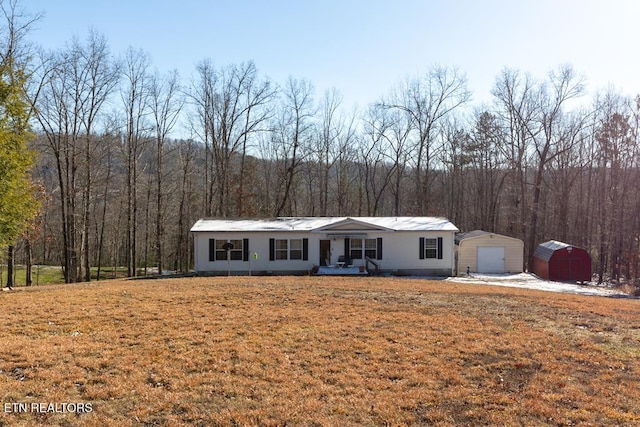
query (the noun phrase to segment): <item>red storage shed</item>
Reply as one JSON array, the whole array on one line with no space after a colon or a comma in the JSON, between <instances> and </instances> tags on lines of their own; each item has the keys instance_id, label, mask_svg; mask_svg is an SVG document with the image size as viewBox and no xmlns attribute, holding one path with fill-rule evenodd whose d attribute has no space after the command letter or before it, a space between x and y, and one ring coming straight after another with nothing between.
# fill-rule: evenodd
<instances>
[{"instance_id":1,"label":"red storage shed","mask_svg":"<svg viewBox=\"0 0 640 427\"><path fill-rule=\"evenodd\" d=\"M532 272L544 279L552 281L565 282L587 282L591 281L591 259L586 250L561 242L552 240L538 245L534 253Z\"/></svg>"}]
</instances>

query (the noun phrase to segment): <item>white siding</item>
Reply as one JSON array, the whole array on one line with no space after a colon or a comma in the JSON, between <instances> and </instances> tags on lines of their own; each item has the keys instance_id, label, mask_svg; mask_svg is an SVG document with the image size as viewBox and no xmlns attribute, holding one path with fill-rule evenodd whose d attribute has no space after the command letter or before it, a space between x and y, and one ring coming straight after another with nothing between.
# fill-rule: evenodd
<instances>
[{"instance_id":1,"label":"white siding","mask_svg":"<svg viewBox=\"0 0 640 427\"><path fill-rule=\"evenodd\" d=\"M500 247L504 248L504 270L508 273L521 273L523 269L524 244L521 240L496 234L488 234L461 240L457 248L457 274L465 274L468 266L471 273L477 273L477 256L479 247Z\"/></svg>"},{"instance_id":2,"label":"white siding","mask_svg":"<svg viewBox=\"0 0 640 427\"><path fill-rule=\"evenodd\" d=\"M206 232L200 231L194 233L195 257L195 272L213 272L224 275L228 268L233 272L245 274L251 270L252 274L262 274L294 272L301 273L310 271L314 265L320 265L319 252L320 240L331 240L331 263L335 264L339 255L344 253L344 238L327 238L327 232L316 233L312 232ZM454 231L366 231L366 238L382 238L382 259L376 261L383 271L405 274L422 274L451 275L454 268ZM209 261L209 239L249 239L249 261ZM308 260L284 260L270 261L269 238L282 239L308 239ZM419 254L419 238L442 238L442 259L420 259ZM353 265L364 265L364 260L355 260ZM257 261L253 256L257 252Z\"/></svg>"},{"instance_id":3,"label":"white siding","mask_svg":"<svg viewBox=\"0 0 640 427\"><path fill-rule=\"evenodd\" d=\"M380 262L382 269L390 271L399 270L406 270L409 272L415 270L418 275L420 270L448 270L450 275L454 268L453 257L454 233L441 231L425 231L421 232L397 232L384 235L383 246L383 258ZM419 241L420 237L429 238L443 237L443 255L442 259L419 259Z\"/></svg>"},{"instance_id":4,"label":"white siding","mask_svg":"<svg viewBox=\"0 0 640 427\"><path fill-rule=\"evenodd\" d=\"M227 272L228 267L232 272L241 272L245 273L249 271L263 273L289 271L310 271L319 258L319 247L318 242L306 233L282 233L246 232L232 232L228 233L220 232L215 233L199 232L194 234L195 256L195 272ZM249 261L209 261L209 239L249 239ZM309 238L308 255L309 260L282 260L270 261L269 238L282 239L298 239Z\"/></svg>"}]
</instances>

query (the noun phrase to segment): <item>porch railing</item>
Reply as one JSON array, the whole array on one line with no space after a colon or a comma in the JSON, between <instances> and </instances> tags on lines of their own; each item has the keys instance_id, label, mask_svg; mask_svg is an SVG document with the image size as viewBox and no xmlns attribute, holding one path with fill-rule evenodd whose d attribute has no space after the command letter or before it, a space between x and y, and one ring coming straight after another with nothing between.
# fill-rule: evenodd
<instances>
[{"instance_id":1,"label":"porch railing","mask_svg":"<svg viewBox=\"0 0 640 427\"><path fill-rule=\"evenodd\" d=\"M377 275L380 274L380 265L374 260L369 257L365 257L365 261L366 261L365 267L368 272L371 272L369 265L370 264L371 264L375 267L374 272L373 274Z\"/></svg>"}]
</instances>

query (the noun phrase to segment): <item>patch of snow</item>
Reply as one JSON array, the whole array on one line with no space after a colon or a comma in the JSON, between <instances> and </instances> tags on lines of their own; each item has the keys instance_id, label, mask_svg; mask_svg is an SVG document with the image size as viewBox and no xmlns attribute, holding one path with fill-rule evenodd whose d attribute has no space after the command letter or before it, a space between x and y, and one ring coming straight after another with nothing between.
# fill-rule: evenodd
<instances>
[{"instance_id":1,"label":"patch of snow","mask_svg":"<svg viewBox=\"0 0 640 427\"><path fill-rule=\"evenodd\" d=\"M553 292L567 293L585 295L628 297L629 296L610 288L591 285L580 285L567 283L555 282L544 280L530 273L522 273L518 274L473 274L469 277L451 277L446 279L446 281L461 283L525 288Z\"/></svg>"}]
</instances>

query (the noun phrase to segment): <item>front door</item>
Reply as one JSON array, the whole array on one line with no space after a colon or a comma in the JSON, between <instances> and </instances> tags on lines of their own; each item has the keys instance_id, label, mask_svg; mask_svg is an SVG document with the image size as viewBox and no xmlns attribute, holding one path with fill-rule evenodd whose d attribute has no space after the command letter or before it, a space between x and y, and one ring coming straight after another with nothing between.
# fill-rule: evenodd
<instances>
[{"instance_id":1,"label":"front door","mask_svg":"<svg viewBox=\"0 0 640 427\"><path fill-rule=\"evenodd\" d=\"M319 252L320 256L320 260L319 265L322 266L329 266L331 263L330 257L331 255L331 241L329 240L320 240L320 248Z\"/></svg>"}]
</instances>

